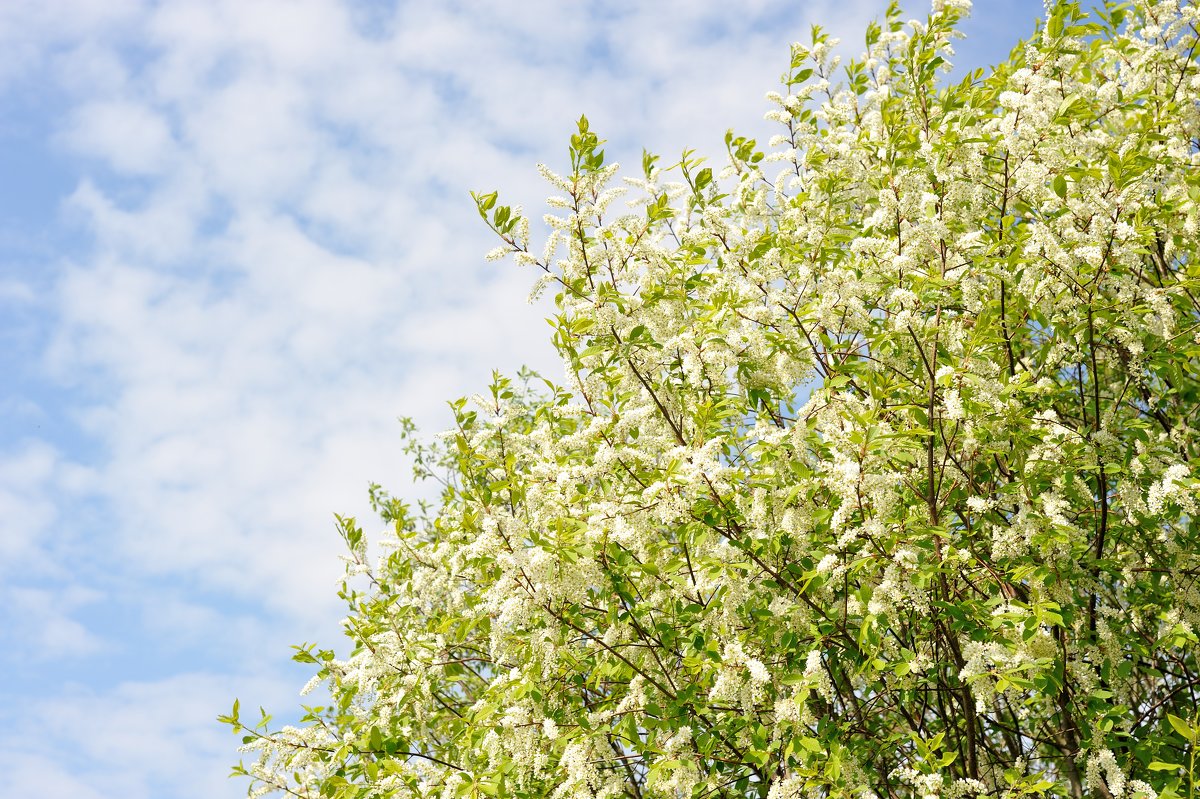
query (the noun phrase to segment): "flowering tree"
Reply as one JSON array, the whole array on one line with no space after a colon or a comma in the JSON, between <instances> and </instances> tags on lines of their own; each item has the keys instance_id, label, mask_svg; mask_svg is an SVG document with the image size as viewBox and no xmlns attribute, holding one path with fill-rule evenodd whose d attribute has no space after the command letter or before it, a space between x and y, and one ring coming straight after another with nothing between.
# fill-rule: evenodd
<instances>
[{"instance_id":1,"label":"flowering tree","mask_svg":"<svg viewBox=\"0 0 1200 799\"><path fill-rule=\"evenodd\" d=\"M688 155L665 171L651 155L622 187L585 118L571 140L569 172L541 171L556 190L545 251L530 250L528 220L490 194L475 195L480 213L510 254L556 292L555 345L565 364L565 381L497 378L486 396L453 404L457 427L434 445L410 444L420 475L443 482L437 508L417 510L375 488L371 496L389 527L386 555L370 566L360 527L343 519L352 575L365 575L365 589L346 588L351 656L298 647L332 697L294 728L229 721L260 760L234 770L253 778L252 791L310 797L737 797L1194 796L1198 774L1200 565L1194 416L1200 411L1200 71L1196 59L1200 10L1185 0L1140 0L1086 14L1072 1L1054 5L1044 26L995 70L946 87L940 80L967 0L937 0L927 21L903 21L895 7L867 30L865 56L840 70L824 32L793 48L784 93L769 94L781 131L766 150L729 134L729 164L716 173ZM632 211L611 210L627 190Z\"/></svg>"}]
</instances>

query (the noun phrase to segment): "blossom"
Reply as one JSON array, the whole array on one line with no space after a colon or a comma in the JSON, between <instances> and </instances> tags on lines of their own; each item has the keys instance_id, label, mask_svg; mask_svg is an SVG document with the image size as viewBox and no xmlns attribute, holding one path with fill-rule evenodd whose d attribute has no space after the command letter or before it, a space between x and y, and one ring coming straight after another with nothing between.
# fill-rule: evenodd
<instances>
[{"instance_id":1,"label":"blossom","mask_svg":"<svg viewBox=\"0 0 1200 799\"><path fill-rule=\"evenodd\" d=\"M408 442L439 500L388 527L379 564L369 566L359 530L346 563L350 657L301 649L334 700L301 727L251 734L254 786L316 797L350 782L365 795L430 796L496 789L566 799L715 794L742 786L777 799L857 794L952 799L1026 790L1058 797L1105 790L1119 799L1157 799L1150 785L1130 778L1114 749L1156 751L1162 714L1192 716L1178 678L1143 664L1193 671L1200 614L1194 461L1200 453L1192 375L1196 331L1192 281L1200 220L1194 189L1200 69L1194 58L1196 12L1180 3L1134 0L1122 33L1057 16L1001 69L956 85L937 82L966 1L940 0L925 22L891 16L869 32L867 54L834 86L834 40L819 30L792 50L786 89L768 96L779 127L773 158L730 132L728 165L705 167L689 154L671 168L646 157L641 176L619 187L585 118L570 139L570 172L542 171L553 193L543 256L529 252L525 217L488 220L516 262L535 266L554 293L553 336L562 376L497 376L487 390L452 404L454 430L426 445Z\"/></svg>"}]
</instances>

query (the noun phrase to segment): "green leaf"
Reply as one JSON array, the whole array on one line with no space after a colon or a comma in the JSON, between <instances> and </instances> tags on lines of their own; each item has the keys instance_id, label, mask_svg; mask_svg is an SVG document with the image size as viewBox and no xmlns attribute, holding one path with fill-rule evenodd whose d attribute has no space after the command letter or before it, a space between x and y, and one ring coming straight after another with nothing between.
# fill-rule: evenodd
<instances>
[{"instance_id":1,"label":"green leaf","mask_svg":"<svg viewBox=\"0 0 1200 799\"><path fill-rule=\"evenodd\" d=\"M1197 737L1197 730L1191 726L1188 722L1181 718L1171 714L1167 714L1167 719L1173 729L1181 736L1190 742L1195 742Z\"/></svg>"},{"instance_id":2,"label":"green leaf","mask_svg":"<svg viewBox=\"0 0 1200 799\"><path fill-rule=\"evenodd\" d=\"M1064 26L1064 9L1057 6L1051 14L1048 24L1048 31L1051 37L1057 38L1062 35Z\"/></svg>"},{"instance_id":3,"label":"green leaf","mask_svg":"<svg viewBox=\"0 0 1200 799\"><path fill-rule=\"evenodd\" d=\"M1052 187L1055 194L1059 196L1060 199L1065 199L1067 191L1067 183L1065 177L1061 174L1055 176L1052 181Z\"/></svg>"}]
</instances>

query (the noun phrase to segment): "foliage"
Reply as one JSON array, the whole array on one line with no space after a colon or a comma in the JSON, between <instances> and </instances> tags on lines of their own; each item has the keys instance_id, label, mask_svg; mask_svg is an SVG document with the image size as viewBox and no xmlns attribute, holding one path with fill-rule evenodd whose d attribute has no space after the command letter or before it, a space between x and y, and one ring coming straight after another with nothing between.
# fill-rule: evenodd
<instances>
[{"instance_id":1,"label":"foliage","mask_svg":"<svg viewBox=\"0 0 1200 799\"><path fill-rule=\"evenodd\" d=\"M354 574L366 575L368 589L344 588L354 649L346 661L311 645L297 649L332 695L296 728L232 724L261 760L245 769L257 790L307 797L726 797L1195 796L1199 699L1200 539L1196 522L1200 329L1197 8L1180 0L1141 0L1088 13L1067 1L1001 66L946 86L942 77L966 0L938 0L927 20L903 22L895 6L866 32L867 53L841 71L826 33L793 47L784 94L769 94L781 132L767 147L728 135L729 164L717 173L689 154L666 171L648 154L640 177L620 186L585 118L571 141L569 173L542 172L556 190L545 253L530 251L528 220L490 194L475 195L480 214L503 242L496 254L536 268L557 294L554 343L565 364L565 381L497 377L488 395L452 403L457 427L433 445L412 444L422 475L444 481L437 509L421 513L375 488L371 495L390 528L387 554L373 567L355 521L342 520ZM631 213L608 210L632 188Z\"/></svg>"}]
</instances>

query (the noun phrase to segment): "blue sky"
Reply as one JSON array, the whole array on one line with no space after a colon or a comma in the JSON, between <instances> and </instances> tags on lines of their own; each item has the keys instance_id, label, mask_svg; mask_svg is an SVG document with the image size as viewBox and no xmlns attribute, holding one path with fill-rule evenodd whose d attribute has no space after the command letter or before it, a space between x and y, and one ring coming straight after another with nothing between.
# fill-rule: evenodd
<instances>
[{"instance_id":1,"label":"blue sky","mask_svg":"<svg viewBox=\"0 0 1200 799\"><path fill-rule=\"evenodd\" d=\"M545 193L533 165L562 166L573 121L585 111L617 160L638 165L642 146L671 157L686 147L716 155L726 128L768 138L763 94L775 88L792 42L821 22L854 54L867 20L883 11L883 0L521 2L312 0L5 0L0 10L0 577L0 795L82 799L217 799L244 795L245 785L225 780L237 741L213 721L236 697L287 714L310 673L290 661L289 644L339 641L337 511L367 519L366 488L371 480L410 495L395 418L409 414L430 434L447 424L446 399L482 390L493 367L512 372L524 362L557 375L541 309L526 304L532 274L481 258L491 245L466 192L495 189L539 217ZM1001 59L1043 11L1039 0L979 0L955 62L976 67Z\"/></svg>"}]
</instances>

